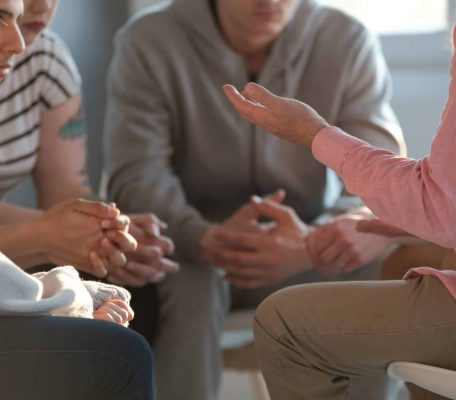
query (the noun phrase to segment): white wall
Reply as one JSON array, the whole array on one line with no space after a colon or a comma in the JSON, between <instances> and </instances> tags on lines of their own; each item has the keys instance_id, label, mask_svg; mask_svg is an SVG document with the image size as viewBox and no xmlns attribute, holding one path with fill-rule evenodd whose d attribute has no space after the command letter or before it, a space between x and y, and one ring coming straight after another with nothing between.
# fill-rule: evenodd
<instances>
[{"instance_id":1,"label":"white wall","mask_svg":"<svg viewBox=\"0 0 456 400\"><path fill-rule=\"evenodd\" d=\"M391 71L394 89L393 106L403 128L409 151L409 155L416 158L428 154L429 147L439 122L441 113L445 103L448 91L449 75L449 66L451 54L450 35L446 32L404 36L386 36L381 39L386 59Z\"/></svg>"}]
</instances>

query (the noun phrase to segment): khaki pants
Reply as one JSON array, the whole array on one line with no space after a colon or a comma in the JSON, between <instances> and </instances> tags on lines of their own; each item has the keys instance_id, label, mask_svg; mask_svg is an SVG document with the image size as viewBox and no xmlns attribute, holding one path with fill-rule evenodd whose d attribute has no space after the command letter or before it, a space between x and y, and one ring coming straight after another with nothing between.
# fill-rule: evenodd
<instances>
[{"instance_id":1,"label":"khaki pants","mask_svg":"<svg viewBox=\"0 0 456 400\"><path fill-rule=\"evenodd\" d=\"M232 289L231 294L228 285L217 270L206 265L196 265L182 264L180 273L170 276L157 286L160 303L160 315L157 335L154 346L155 371L157 394L158 400L214 400L218 398L218 390L222 367L222 362L219 343L225 317L231 308L253 308L272 293L290 285L320 281L325 278L312 269L279 284L253 290ZM338 277L345 280L357 280L378 279L380 275L378 264L373 263L348 274ZM357 400L365 400L363 381L357 387ZM371 382L367 384L384 386L383 382Z\"/></svg>"},{"instance_id":2,"label":"khaki pants","mask_svg":"<svg viewBox=\"0 0 456 400\"><path fill-rule=\"evenodd\" d=\"M367 282L350 282L302 285L285 289L271 296L257 310L255 324L256 350L272 400L333 400L350 398L350 385L355 377L384 377L388 363L399 360L419 362L456 370L456 303L439 280L432 276L408 281ZM427 396L418 398L437 398Z\"/></svg>"}]
</instances>

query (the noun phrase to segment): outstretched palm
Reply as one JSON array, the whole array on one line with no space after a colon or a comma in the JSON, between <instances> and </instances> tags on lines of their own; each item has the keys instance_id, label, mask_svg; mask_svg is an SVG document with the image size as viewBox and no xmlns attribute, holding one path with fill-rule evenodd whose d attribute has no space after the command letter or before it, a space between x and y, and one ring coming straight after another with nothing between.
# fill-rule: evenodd
<instances>
[{"instance_id":1,"label":"outstretched palm","mask_svg":"<svg viewBox=\"0 0 456 400\"><path fill-rule=\"evenodd\" d=\"M225 85L224 90L229 100L240 114L249 121L264 128L269 132L287 140L306 146L310 148L313 139L321 129L330 125L311 107L299 101L282 97L276 96L261 86L254 83L248 83L241 94L231 85Z\"/></svg>"}]
</instances>

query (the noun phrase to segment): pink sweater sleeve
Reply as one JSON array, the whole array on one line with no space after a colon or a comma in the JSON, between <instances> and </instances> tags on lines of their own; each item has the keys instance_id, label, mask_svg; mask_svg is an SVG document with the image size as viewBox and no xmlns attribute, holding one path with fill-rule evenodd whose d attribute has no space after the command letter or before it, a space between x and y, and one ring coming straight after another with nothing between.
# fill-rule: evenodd
<instances>
[{"instance_id":1,"label":"pink sweater sleeve","mask_svg":"<svg viewBox=\"0 0 456 400\"><path fill-rule=\"evenodd\" d=\"M349 191L360 196L368 207L382 220L422 238L450 248L456 248L456 62L454 57L451 70L452 78L449 93L449 98L436 136L433 141L430 156L419 160L398 157L387 151L376 148L347 134L335 127L326 128L317 135L312 146L313 153L318 160L332 169L341 177Z\"/></svg>"}]
</instances>

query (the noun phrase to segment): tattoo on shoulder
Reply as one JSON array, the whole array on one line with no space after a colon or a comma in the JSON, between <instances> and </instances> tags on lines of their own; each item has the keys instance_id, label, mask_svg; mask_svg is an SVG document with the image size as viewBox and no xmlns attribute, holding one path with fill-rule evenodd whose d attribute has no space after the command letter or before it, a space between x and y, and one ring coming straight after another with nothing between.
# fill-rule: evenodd
<instances>
[{"instance_id":1,"label":"tattoo on shoulder","mask_svg":"<svg viewBox=\"0 0 456 400\"><path fill-rule=\"evenodd\" d=\"M80 107L76 114L69 119L65 125L63 125L59 131L59 136L64 139L74 139L79 138L87 134L86 123L85 116L82 107Z\"/></svg>"}]
</instances>

